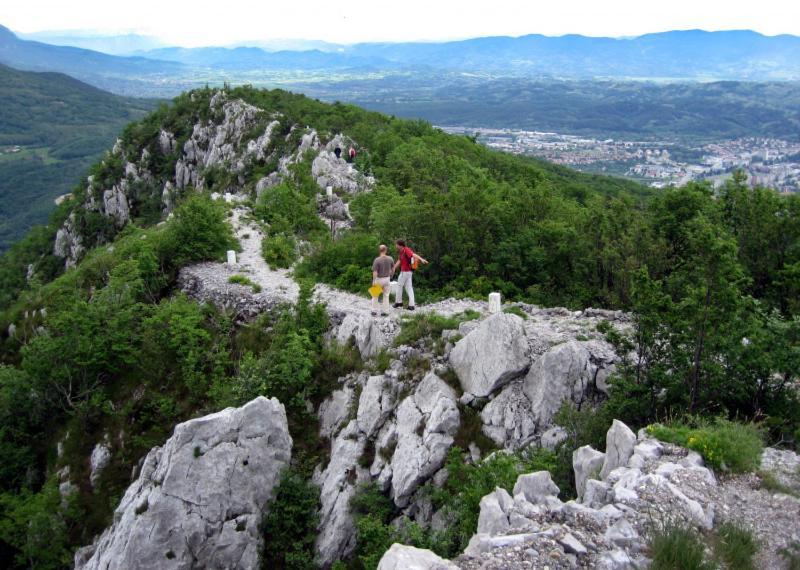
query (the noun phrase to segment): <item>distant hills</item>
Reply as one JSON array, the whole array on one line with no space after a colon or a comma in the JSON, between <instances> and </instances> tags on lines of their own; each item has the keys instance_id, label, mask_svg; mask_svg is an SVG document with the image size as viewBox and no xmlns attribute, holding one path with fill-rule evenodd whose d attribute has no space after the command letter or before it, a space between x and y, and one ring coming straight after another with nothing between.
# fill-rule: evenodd
<instances>
[{"instance_id":1,"label":"distant hills","mask_svg":"<svg viewBox=\"0 0 800 570\"><path fill-rule=\"evenodd\" d=\"M0 64L0 195L0 251L5 249L24 234L32 225L44 222L53 207L53 198L71 191L86 173L88 166L111 145L126 124L141 117L156 106L156 100L129 99L110 94L62 74L19 71Z\"/></svg>"},{"instance_id":2,"label":"distant hills","mask_svg":"<svg viewBox=\"0 0 800 570\"><path fill-rule=\"evenodd\" d=\"M360 55L367 53L393 63L418 63L441 69L501 72L531 76L542 75L565 78L644 78L765 80L800 79L800 37L787 35L770 37L751 31L728 31L712 32L689 30L650 34L628 39L568 35L557 37L530 35L519 37L487 37L454 42L434 43L364 44L354 46L347 52Z\"/></svg>"},{"instance_id":3,"label":"distant hills","mask_svg":"<svg viewBox=\"0 0 800 570\"><path fill-rule=\"evenodd\" d=\"M193 87L231 83L281 87L330 101L345 101L404 117L423 118L440 125L524 128L605 137L662 139L709 140L747 136L771 136L796 139L800 132L800 38L793 36L768 37L751 31L715 32L689 31L652 34L630 39L539 36L477 38L458 42L338 45L282 40L259 47L156 48L121 56L79 47L55 45L21 38L0 25L0 113L0 151L20 145L20 151L0 153L0 250L16 239L32 224L43 221L54 197L69 191L95 156L110 145L122 126L155 106L156 102L118 97L89 85L122 95L169 97ZM149 39L138 36L109 37L96 47L124 52L149 45ZM41 33L38 38L87 44L89 37ZM634 81L630 78L673 81ZM315 49L277 49L289 46Z\"/></svg>"},{"instance_id":4,"label":"distant hills","mask_svg":"<svg viewBox=\"0 0 800 570\"><path fill-rule=\"evenodd\" d=\"M766 36L749 30L709 32L697 30L663 32L631 38L590 37L578 35L551 37L535 34L518 37L488 37L446 42L369 43L338 45L303 40L266 42L260 47L223 47L132 49L135 45L148 47L155 39L135 35L88 37L43 32L33 36L55 42L95 47L116 53L136 53L138 57L118 57L78 48L59 47L20 39L7 29L0 27L0 62L24 69L54 69L88 80L95 76L127 77L152 82L155 76L184 77L200 70L214 70L221 76L227 71L397 71L484 73L494 76L575 79L611 78L619 79L722 80L800 80L800 37L788 35Z\"/></svg>"},{"instance_id":5,"label":"distant hills","mask_svg":"<svg viewBox=\"0 0 800 570\"><path fill-rule=\"evenodd\" d=\"M68 46L57 46L34 41L20 39L7 28L0 26L0 63L17 69L31 71L52 71L64 73L98 87L120 93L130 94L136 92L139 86L138 94L145 94L149 90L145 86L178 76L186 71L180 63L162 61L141 57L120 57L85 49Z\"/></svg>"},{"instance_id":6,"label":"distant hills","mask_svg":"<svg viewBox=\"0 0 800 570\"><path fill-rule=\"evenodd\" d=\"M154 37L130 33L117 35L88 31L59 30L61 31L46 31L24 34L18 34L18 38L61 46L69 46L92 50L113 55L136 55L136 52L149 50L164 47L163 42Z\"/></svg>"},{"instance_id":7,"label":"distant hills","mask_svg":"<svg viewBox=\"0 0 800 570\"><path fill-rule=\"evenodd\" d=\"M187 64L227 68L311 69L369 67L379 69L416 69L473 72L489 72L500 75L545 76L557 78L633 78L765 80L781 80L800 79L800 37L787 35L769 37L752 31L705 32L698 29L651 34L628 39L568 35L557 37L530 35L519 37L489 37L441 43L366 43L351 45L328 46L324 49L270 53L257 48L239 49L213 48L165 48L143 52L144 56Z\"/></svg>"}]
</instances>

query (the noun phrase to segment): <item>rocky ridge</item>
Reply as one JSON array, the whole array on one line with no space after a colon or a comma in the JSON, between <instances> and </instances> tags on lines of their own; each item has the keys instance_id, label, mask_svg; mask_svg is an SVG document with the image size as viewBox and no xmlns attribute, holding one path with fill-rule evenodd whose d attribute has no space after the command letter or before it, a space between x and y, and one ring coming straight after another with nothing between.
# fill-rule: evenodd
<instances>
[{"instance_id":1,"label":"rocky ridge","mask_svg":"<svg viewBox=\"0 0 800 570\"><path fill-rule=\"evenodd\" d=\"M462 555L451 562L440 559L430 552L395 544L381 562L391 565L401 554L408 567L429 568L460 568L466 570L589 568L620 570L643 568L649 565L647 541L650 532L667 524L687 525L708 531L724 520L743 523L752 529L761 546L757 559L758 568L768 569L788 567L778 552L798 540L800 513L800 499L786 494L771 494L753 482L754 475L731 477L721 481L706 467L698 453L652 439L644 429L636 435L621 422L615 421L607 436L606 453L584 448L574 451L573 466L581 497L564 503L556 497L559 491L546 471L520 475L512 492L499 488L482 499L477 532ZM800 458L795 453L766 448L762 457L762 469L788 476L796 485L800 478L795 470Z\"/></svg>"},{"instance_id":2,"label":"rocky ridge","mask_svg":"<svg viewBox=\"0 0 800 570\"><path fill-rule=\"evenodd\" d=\"M314 297L327 305L332 324L328 339L355 345L365 360L386 351L390 361L386 370L347 375L317 410L321 437L330 441L330 463L318 466L313 479L321 490L320 526L316 543L317 561L323 568L353 553L356 527L348 506L360 483L373 482L392 499L399 513L423 525L436 525L437 514L421 489L426 483L441 484L446 476L443 464L469 413L478 416L481 430L499 449L513 451L529 445L554 447L565 435L552 425L553 415L565 400L580 408L597 404L608 392L607 380L619 358L597 327L602 321L620 331L629 327L628 315L615 311L550 309L521 304L505 307L509 312L492 313L486 302L451 299L419 308L451 317L473 310L478 316L442 333L439 345L394 346L402 324L401 314L372 318L368 299L318 284ZM185 141L162 129L155 149L132 153L117 144L112 154L122 160L125 174L107 188L89 178L84 209L103 215L114 228L124 227L143 188L158 188L164 215L171 211L177 191L205 187L207 175L221 168L232 174L224 199L235 203L231 222L243 248L235 264L205 263L181 269L179 285L189 297L221 307L243 322L297 298L298 288L289 271L270 268L261 255L262 230L250 217L243 194L267 192L312 152L311 174L321 190L317 207L321 219L348 227L348 205L337 195L369 190L375 182L332 153L336 145L344 149L351 142L340 134L324 143L316 131L284 125L279 114L264 117L265 111L217 92L208 104L212 119L196 123ZM605 453L586 448L577 450L574 463L580 498L564 504L556 497L558 490L545 472L521 477L511 494L499 489L483 500L478 533L466 553L454 562L441 561L398 547L389 552L380 567L509 568L592 566L624 569L644 562L645 507L651 503L706 529L725 500L712 495L719 486L694 455L632 433L625 425L614 424ZM231 453L214 462L205 462L207 441L228 433L232 417L269 402L270 418L282 415L281 404L261 398L242 408L208 416L208 432L182 424L165 446L150 452L116 512L113 525L90 547L77 553L76 567L99 568L143 550L147 567L254 567L259 538L255 529L282 467L289 461L291 445L284 419L271 435L235 439ZM80 232L74 213L59 231L53 250L70 266L94 243ZM262 457L263 477L245 484L244 499L218 484L240 474L242 452L273 454L268 461ZM175 171L165 178L155 176L150 167L153 152L175 158ZM276 159L277 168L251 185L246 176L251 166ZM149 532L161 523L180 530L164 533L167 543L150 544ZM277 156L273 146L278 139L297 142L288 154ZM246 275L261 291L228 282L236 274ZM170 495L171 474L184 473L186 480ZM470 461L481 461L482 451L472 442L467 453ZM248 447L250 439L259 440L258 449ZM256 138L247 137L258 126Z\"/></svg>"},{"instance_id":3,"label":"rocky ridge","mask_svg":"<svg viewBox=\"0 0 800 570\"><path fill-rule=\"evenodd\" d=\"M347 206L335 193L355 193L371 189L375 182L374 178L358 171L352 164L334 154L335 147L347 148L355 142L339 133L323 143L315 130L290 124L281 114L257 107L239 99L230 99L226 91L218 89L210 99L207 118L192 125L191 134L179 141L174 134L162 128L155 142L147 148L129 149L120 138L104 162L121 164L113 182L88 177L83 200L58 230L53 249L54 255L64 259L67 267L73 267L90 247L104 243L108 238L105 232L86 235L87 230L76 213L80 210L102 216L117 232L131 221L132 212L152 196L160 201L163 216L169 216L178 194L189 188L201 190L208 186L207 178L222 170L227 174L228 186L219 193L253 192L257 197L290 175L290 168L312 154L311 174L323 195L320 200L320 217L327 222L335 221L341 228L349 227L351 220ZM257 180L251 180L251 174L257 166L273 162L278 165L276 170ZM174 171L160 174L156 165L164 161L174 165ZM295 140L297 145L285 151Z\"/></svg>"},{"instance_id":4,"label":"rocky ridge","mask_svg":"<svg viewBox=\"0 0 800 570\"><path fill-rule=\"evenodd\" d=\"M143 459L138 476L128 489L114 514L113 523L93 544L78 551L75 556L75 569L139 568L147 569L253 568L257 566L261 537L259 526L281 472L291 458L292 442L283 405L276 400L260 397L240 408L232 408L178 425L163 447L156 447Z\"/></svg>"}]
</instances>

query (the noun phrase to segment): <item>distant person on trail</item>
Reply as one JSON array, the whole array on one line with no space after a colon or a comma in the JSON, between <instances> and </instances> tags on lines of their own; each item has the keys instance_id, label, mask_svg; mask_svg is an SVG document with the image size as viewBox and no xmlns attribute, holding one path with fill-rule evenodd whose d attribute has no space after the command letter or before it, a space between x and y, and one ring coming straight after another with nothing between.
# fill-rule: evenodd
<instances>
[{"instance_id":1,"label":"distant person on trail","mask_svg":"<svg viewBox=\"0 0 800 570\"><path fill-rule=\"evenodd\" d=\"M429 262L417 254L409 247L407 247L404 240L398 239L396 243L398 255L398 259L393 268L392 274L400 267L400 275L398 279L398 288L395 299L394 308L403 308L403 288L407 292L409 300L407 309L411 311L415 310L415 300L412 281L413 272L419 263L428 264Z\"/></svg>"},{"instance_id":2,"label":"distant person on trail","mask_svg":"<svg viewBox=\"0 0 800 570\"><path fill-rule=\"evenodd\" d=\"M379 247L379 256L373 261L372 270L372 284L381 286L383 290L382 295L382 303L381 316L388 316L390 302L389 298L390 292L390 280L393 273L394 260L387 255L388 249L386 245L381 244ZM377 316L378 300L378 296L372 296L372 316Z\"/></svg>"},{"instance_id":3,"label":"distant person on trail","mask_svg":"<svg viewBox=\"0 0 800 570\"><path fill-rule=\"evenodd\" d=\"M348 153L349 157L349 162L351 163L355 160L357 153L354 147L350 146Z\"/></svg>"},{"instance_id":4,"label":"distant person on trail","mask_svg":"<svg viewBox=\"0 0 800 570\"><path fill-rule=\"evenodd\" d=\"M341 157L342 149L338 146L336 146L334 150L334 154L335 154L337 159L340 159Z\"/></svg>"}]
</instances>

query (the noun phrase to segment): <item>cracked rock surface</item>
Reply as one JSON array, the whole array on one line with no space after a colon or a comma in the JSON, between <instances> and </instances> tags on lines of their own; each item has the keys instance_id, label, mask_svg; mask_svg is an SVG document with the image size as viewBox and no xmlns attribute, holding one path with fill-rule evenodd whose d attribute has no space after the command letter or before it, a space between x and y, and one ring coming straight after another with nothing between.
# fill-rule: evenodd
<instances>
[{"instance_id":1,"label":"cracked rock surface","mask_svg":"<svg viewBox=\"0 0 800 570\"><path fill-rule=\"evenodd\" d=\"M277 400L260 397L239 408L231 408L177 425L173 434L162 447L156 447L146 456L138 478L128 489L115 512L112 525L90 546L80 549L75 556L75 569L107 570L112 568L167 569L235 568L248 569L257 567L261 537L258 528L283 469L290 461L292 444L284 408Z\"/></svg>"}]
</instances>

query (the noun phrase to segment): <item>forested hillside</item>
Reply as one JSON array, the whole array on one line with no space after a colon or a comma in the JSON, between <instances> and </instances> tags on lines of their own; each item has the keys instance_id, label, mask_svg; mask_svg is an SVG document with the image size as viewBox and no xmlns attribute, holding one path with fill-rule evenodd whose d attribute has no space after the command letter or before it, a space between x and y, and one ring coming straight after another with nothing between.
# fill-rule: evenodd
<instances>
[{"instance_id":1,"label":"forested hillside","mask_svg":"<svg viewBox=\"0 0 800 570\"><path fill-rule=\"evenodd\" d=\"M475 531L479 498L524 469L549 468L566 496L576 490L570 462L574 449L603 437L613 418L637 427L668 418L682 418L697 428L730 420L755 421L766 440L796 447L800 434L797 392L800 346L800 198L748 187L738 175L718 193L701 184L651 194L631 182L581 174L486 149L471 139L447 135L424 122L402 120L342 104L331 105L281 91L239 88L188 92L125 129L119 145L93 166L49 222L10 249L0 262L0 358L0 564L9 567L63 568L111 522L112 514L150 448L164 444L176 423L266 396L281 400L294 444L290 469L285 472L261 531L264 568L310 568L316 564L372 568L391 541L405 540L453 557ZM540 432L557 421L571 435L556 448L484 463L468 458L502 446L488 436L482 415L497 386L466 390L456 355L470 361L475 332L461 326L482 316L473 309L381 320L393 340L374 349L345 333L341 345L326 334L354 315L331 314L311 295L314 285L365 295L377 244L403 238L432 263L414 274L420 304L449 297L481 299L496 290L515 305L478 326L507 323L508 347L533 334L544 350L577 350L598 376L601 364L616 363L604 389L594 376L579 409L552 410L535 426ZM393 442L379 443L348 428L323 433L332 392L351 394L341 407L341 422L363 423L360 395L376 388L379 403L384 380L415 418ZM450 441L430 471L380 489L370 470L411 440L428 456L424 441ZM433 504L451 515L441 533L423 534L407 507L412 494L440 468L451 474L450 486L431 488ZM229 275L220 263L228 249L261 252L280 300L258 304L259 275ZM336 506L350 534L325 550L315 543L318 526L333 511L320 508L325 484L356 494ZM178 276L199 261L208 272L222 272L224 302L200 304ZM447 405L435 426L423 390L427 386ZM526 347L509 377L535 369ZM335 146L358 149L352 165L334 156ZM131 508L130 517L153 517L146 501ZM630 317L609 311L573 312L591 307L632 311ZM368 312L355 328L374 326ZM192 456L202 465L204 449L197 445ZM568 307L539 313L532 305ZM226 519L238 533L251 527ZM166 561L177 555L170 550L156 553ZM293 267L291 276L274 269Z\"/></svg>"},{"instance_id":2,"label":"forested hillside","mask_svg":"<svg viewBox=\"0 0 800 570\"><path fill-rule=\"evenodd\" d=\"M53 207L53 198L70 191L94 161L112 144L124 125L142 116L157 104L148 100L128 99L107 93L61 74L24 72L0 65L0 184L0 250L4 250L24 236L33 225L44 223ZM19 152L9 152L13 147L19 147Z\"/></svg>"},{"instance_id":3,"label":"forested hillside","mask_svg":"<svg viewBox=\"0 0 800 570\"><path fill-rule=\"evenodd\" d=\"M603 139L610 137L632 140L676 140L702 142L717 142L722 139L754 136L796 139L800 122L800 85L797 81L759 83L738 81L698 82L670 82L607 80L565 80L467 76L460 74L388 74L378 79L358 79L324 82L295 83L292 88L328 100L344 100L370 109L403 117L421 118L439 125L521 129L586 135Z\"/></svg>"}]
</instances>

